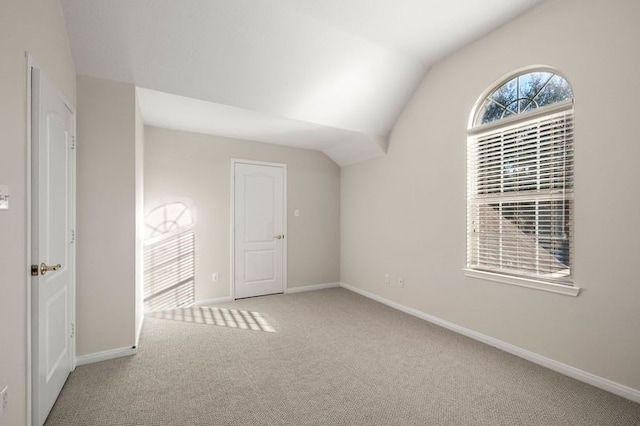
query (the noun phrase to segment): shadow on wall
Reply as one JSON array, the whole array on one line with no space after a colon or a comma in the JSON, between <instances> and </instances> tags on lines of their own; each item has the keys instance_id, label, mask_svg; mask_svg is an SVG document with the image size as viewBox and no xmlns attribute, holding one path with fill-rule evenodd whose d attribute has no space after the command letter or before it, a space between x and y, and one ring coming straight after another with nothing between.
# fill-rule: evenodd
<instances>
[{"instance_id":1,"label":"shadow on wall","mask_svg":"<svg viewBox=\"0 0 640 426\"><path fill-rule=\"evenodd\" d=\"M144 305L145 313L190 306L195 302L195 236L192 229L194 222L193 214L186 204L179 202L172 202L154 208L145 218L146 233L144 255Z\"/></svg>"}]
</instances>

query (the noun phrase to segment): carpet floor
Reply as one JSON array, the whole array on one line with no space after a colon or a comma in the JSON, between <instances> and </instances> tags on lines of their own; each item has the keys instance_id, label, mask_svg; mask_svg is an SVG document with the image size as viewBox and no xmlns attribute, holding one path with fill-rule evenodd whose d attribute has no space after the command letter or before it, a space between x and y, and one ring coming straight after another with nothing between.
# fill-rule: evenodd
<instances>
[{"instance_id":1,"label":"carpet floor","mask_svg":"<svg viewBox=\"0 0 640 426\"><path fill-rule=\"evenodd\" d=\"M146 317L138 355L81 366L71 374L45 425L77 426L304 425L640 425L640 405L398 311L343 289L338 288L311 292L253 298L217 305L212 308L182 310Z\"/></svg>"}]
</instances>

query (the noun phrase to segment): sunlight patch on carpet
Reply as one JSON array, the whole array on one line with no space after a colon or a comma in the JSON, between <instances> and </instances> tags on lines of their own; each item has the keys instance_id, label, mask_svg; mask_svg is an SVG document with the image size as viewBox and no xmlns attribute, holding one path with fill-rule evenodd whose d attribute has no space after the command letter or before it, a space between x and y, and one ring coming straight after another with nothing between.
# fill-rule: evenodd
<instances>
[{"instance_id":1,"label":"sunlight patch on carpet","mask_svg":"<svg viewBox=\"0 0 640 426\"><path fill-rule=\"evenodd\" d=\"M276 330L264 319L260 313L241 310L200 306L194 306L192 307L182 308L170 310L151 312L146 313L145 315L155 318L202 324L215 325L217 326L267 332L275 332Z\"/></svg>"}]
</instances>

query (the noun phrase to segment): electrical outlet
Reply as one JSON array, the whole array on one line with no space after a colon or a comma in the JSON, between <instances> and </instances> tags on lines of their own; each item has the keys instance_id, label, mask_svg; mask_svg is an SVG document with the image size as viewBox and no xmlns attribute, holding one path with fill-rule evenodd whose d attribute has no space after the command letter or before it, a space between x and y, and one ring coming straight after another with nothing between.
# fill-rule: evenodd
<instances>
[{"instance_id":1,"label":"electrical outlet","mask_svg":"<svg viewBox=\"0 0 640 426\"><path fill-rule=\"evenodd\" d=\"M8 386L5 386L0 392L0 419L8 409Z\"/></svg>"},{"instance_id":2,"label":"electrical outlet","mask_svg":"<svg viewBox=\"0 0 640 426\"><path fill-rule=\"evenodd\" d=\"M219 281L219 274L216 272L212 274L212 281L215 282Z\"/></svg>"},{"instance_id":3,"label":"electrical outlet","mask_svg":"<svg viewBox=\"0 0 640 426\"><path fill-rule=\"evenodd\" d=\"M391 284L390 283L390 278L389 274L385 274L384 279L384 283L387 285Z\"/></svg>"},{"instance_id":4,"label":"electrical outlet","mask_svg":"<svg viewBox=\"0 0 640 426\"><path fill-rule=\"evenodd\" d=\"M9 187L6 185L0 185L0 210L8 210L9 208Z\"/></svg>"},{"instance_id":5,"label":"electrical outlet","mask_svg":"<svg viewBox=\"0 0 640 426\"><path fill-rule=\"evenodd\" d=\"M403 277L399 277L398 284L399 282L399 287L404 287L404 279Z\"/></svg>"}]
</instances>

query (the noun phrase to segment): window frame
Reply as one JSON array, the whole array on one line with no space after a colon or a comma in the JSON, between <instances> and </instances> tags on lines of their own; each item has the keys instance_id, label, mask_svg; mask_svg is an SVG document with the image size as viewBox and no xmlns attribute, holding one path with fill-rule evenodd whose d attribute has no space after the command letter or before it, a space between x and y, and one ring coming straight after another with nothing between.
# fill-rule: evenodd
<instances>
[{"instance_id":1,"label":"window frame","mask_svg":"<svg viewBox=\"0 0 640 426\"><path fill-rule=\"evenodd\" d=\"M572 296L577 296L580 292L580 288L576 286L573 280L574 274L574 256L573 231L570 236L569 249L569 276L564 280L552 279L547 279L543 276L529 276L500 270L486 269L472 265L473 252L471 247L473 214L471 209L480 206L478 197L472 197L471 192L472 179L477 185L478 177L472 177L473 169L471 155L473 148L472 144L477 140L477 136L496 130L514 128L520 123L525 124L534 120L543 120L567 110L573 121L574 105L574 97L500 119L481 124L475 124L482 107L492 94L513 79L529 73L542 72L552 73L562 78L570 85L566 77L554 69L548 67L536 66L517 70L504 76L486 89L477 101L469 117L467 136L467 200L466 223L467 227L466 240L466 266L463 270L464 274L469 277L497 282ZM573 189L564 199L571 200L570 212L571 230L575 229ZM536 218L536 227L540 226L540 220ZM548 201L541 197L541 202Z\"/></svg>"}]
</instances>

